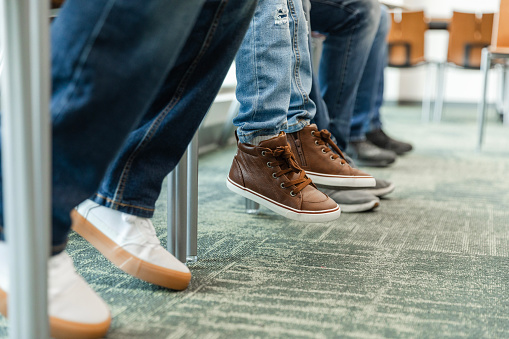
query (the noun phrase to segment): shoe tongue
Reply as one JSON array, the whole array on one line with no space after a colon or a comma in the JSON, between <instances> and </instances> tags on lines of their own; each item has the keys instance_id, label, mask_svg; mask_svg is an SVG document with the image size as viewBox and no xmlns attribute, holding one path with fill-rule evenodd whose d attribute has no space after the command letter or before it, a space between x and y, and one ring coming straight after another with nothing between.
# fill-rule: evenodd
<instances>
[{"instance_id":1,"label":"shoe tongue","mask_svg":"<svg viewBox=\"0 0 509 339\"><path fill-rule=\"evenodd\" d=\"M267 140L265 140L259 143L259 147L274 149L280 146L286 146L287 144L286 133L282 132L277 136Z\"/></svg>"}]
</instances>

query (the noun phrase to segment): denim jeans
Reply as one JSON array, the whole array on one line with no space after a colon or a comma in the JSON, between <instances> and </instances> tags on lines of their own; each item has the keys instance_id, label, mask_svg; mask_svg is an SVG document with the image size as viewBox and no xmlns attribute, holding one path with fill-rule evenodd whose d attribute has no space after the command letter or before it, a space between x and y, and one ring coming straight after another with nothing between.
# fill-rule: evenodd
<instances>
[{"instance_id":1,"label":"denim jeans","mask_svg":"<svg viewBox=\"0 0 509 339\"><path fill-rule=\"evenodd\" d=\"M237 132L240 142L249 143L254 137L264 135L275 135L282 131L290 133L300 130L310 122L315 113L315 106L309 97L312 73L308 41L308 24L305 18L301 0L260 0L248 30L236 57L237 85L236 95L241 105L238 116L234 120L234 124L238 127Z\"/></svg>"},{"instance_id":2,"label":"denim jeans","mask_svg":"<svg viewBox=\"0 0 509 339\"><path fill-rule=\"evenodd\" d=\"M387 47L386 38L390 28L390 24L389 15L385 6L381 5L380 23L371 48L358 90L351 123L351 131L350 140L364 140L367 132L376 129L381 128L382 124L380 118L380 108L383 102L384 70L387 63Z\"/></svg>"},{"instance_id":3,"label":"denim jeans","mask_svg":"<svg viewBox=\"0 0 509 339\"><path fill-rule=\"evenodd\" d=\"M379 24L380 12L380 6L378 0L311 0L311 28L326 36L323 46L323 50L319 70L319 83L322 96L327 106L329 115L329 125L320 127L329 129L335 137L340 148L345 150L350 137L350 125L359 84L368 56L366 52L370 50Z\"/></svg>"},{"instance_id":4,"label":"denim jeans","mask_svg":"<svg viewBox=\"0 0 509 339\"><path fill-rule=\"evenodd\" d=\"M99 186L108 168L108 176L100 187L111 187L104 184L118 180L112 186L119 190L129 186L129 192L145 197L157 197L164 175L170 171L181 156L218 90L244 34L255 6L255 1L238 0L222 1L189 0L185 1L171 0L110 0L104 1L68 0L52 26L52 67L53 89L51 101L51 111L53 123L53 236L52 241L54 253L64 248L71 222L69 214L72 208L93 194ZM133 151L126 155L126 149Z\"/></svg>"}]
</instances>

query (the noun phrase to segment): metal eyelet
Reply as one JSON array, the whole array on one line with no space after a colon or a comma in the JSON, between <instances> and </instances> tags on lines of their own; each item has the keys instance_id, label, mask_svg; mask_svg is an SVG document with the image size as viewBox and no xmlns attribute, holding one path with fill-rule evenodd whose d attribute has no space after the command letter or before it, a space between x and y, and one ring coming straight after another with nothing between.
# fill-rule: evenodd
<instances>
[{"instance_id":1,"label":"metal eyelet","mask_svg":"<svg viewBox=\"0 0 509 339\"><path fill-rule=\"evenodd\" d=\"M266 151L262 151L261 154L263 156L267 155L266 154Z\"/></svg>"},{"instance_id":2,"label":"metal eyelet","mask_svg":"<svg viewBox=\"0 0 509 339\"><path fill-rule=\"evenodd\" d=\"M346 163L341 163L341 166L344 166L345 164Z\"/></svg>"},{"instance_id":3,"label":"metal eyelet","mask_svg":"<svg viewBox=\"0 0 509 339\"><path fill-rule=\"evenodd\" d=\"M290 191L290 195L293 197L297 196L296 195L293 191L294 190Z\"/></svg>"},{"instance_id":4,"label":"metal eyelet","mask_svg":"<svg viewBox=\"0 0 509 339\"><path fill-rule=\"evenodd\" d=\"M313 135L315 135L315 131L311 131L311 135L315 136Z\"/></svg>"},{"instance_id":5,"label":"metal eyelet","mask_svg":"<svg viewBox=\"0 0 509 339\"><path fill-rule=\"evenodd\" d=\"M275 179L277 179L276 173L272 173L272 177Z\"/></svg>"},{"instance_id":6,"label":"metal eyelet","mask_svg":"<svg viewBox=\"0 0 509 339\"><path fill-rule=\"evenodd\" d=\"M324 154L328 152L324 151L326 150L322 148L321 150L323 154L324 152Z\"/></svg>"},{"instance_id":7,"label":"metal eyelet","mask_svg":"<svg viewBox=\"0 0 509 339\"><path fill-rule=\"evenodd\" d=\"M267 162L267 167L272 168L271 163L272 162Z\"/></svg>"},{"instance_id":8,"label":"metal eyelet","mask_svg":"<svg viewBox=\"0 0 509 339\"><path fill-rule=\"evenodd\" d=\"M282 189L286 189L286 187L284 187L284 183L281 183L280 186Z\"/></svg>"},{"instance_id":9,"label":"metal eyelet","mask_svg":"<svg viewBox=\"0 0 509 339\"><path fill-rule=\"evenodd\" d=\"M334 161L335 160L333 156L331 154L330 159Z\"/></svg>"},{"instance_id":10,"label":"metal eyelet","mask_svg":"<svg viewBox=\"0 0 509 339\"><path fill-rule=\"evenodd\" d=\"M314 145L319 145L318 141L316 139L314 143L316 144Z\"/></svg>"}]
</instances>

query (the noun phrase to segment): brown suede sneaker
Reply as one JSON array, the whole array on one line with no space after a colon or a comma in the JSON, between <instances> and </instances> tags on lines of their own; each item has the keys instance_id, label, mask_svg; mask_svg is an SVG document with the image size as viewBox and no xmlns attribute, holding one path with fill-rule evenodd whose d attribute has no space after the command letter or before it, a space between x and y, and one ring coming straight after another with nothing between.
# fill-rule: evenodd
<instances>
[{"instance_id":1,"label":"brown suede sneaker","mask_svg":"<svg viewBox=\"0 0 509 339\"><path fill-rule=\"evenodd\" d=\"M372 176L350 166L341 151L331 139L331 133L326 130L318 131L316 124L312 124L305 127L301 130L287 135L288 142L300 167L305 170L308 177L312 179L315 184L322 185L340 187L372 187L376 185L376 181Z\"/></svg>"},{"instance_id":2,"label":"brown suede sneaker","mask_svg":"<svg viewBox=\"0 0 509 339\"><path fill-rule=\"evenodd\" d=\"M257 146L237 142L238 149L233 161L227 182L227 187L234 192L260 204L289 219L308 222L324 222L337 219L340 215L340 208L335 202L316 188L303 170L298 166L287 142L286 136L283 131L279 136L263 141Z\"/></svg>"}]
</instances>

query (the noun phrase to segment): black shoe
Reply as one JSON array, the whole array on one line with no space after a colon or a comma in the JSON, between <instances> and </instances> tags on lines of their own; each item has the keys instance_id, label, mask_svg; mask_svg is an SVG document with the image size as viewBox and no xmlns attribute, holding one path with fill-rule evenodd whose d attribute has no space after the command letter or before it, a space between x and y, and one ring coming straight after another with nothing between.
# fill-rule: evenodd
<instances>
[{"instance_id":1,"label":"black shoe","mask_svg":"<svg viewBox=\"0 0 509 339\"><path fill-rule=\"evenodd\" d=\"M388 150L383 149L376 146L370 142L366 140L361 140L359 141L351 141L347 148L347 153L354 159L357 164L361 166L378 167L385 167L395 162L397 156L395 152Z\"/></svg>"},{"instance_id":2,"label":"black shoe","mask_svg":"<svg viewBox=\"0 0 509 339\"><path fill-rule=\"evenodd\" d=\"M392 151L396 153L397 155L401 155L412 150L413 148L411 144L404 142L396 140L390 137L381 129L377 129L370 132L366 133L366 139L372 143L380 148Z\"/></svg>"}]
</instances>

